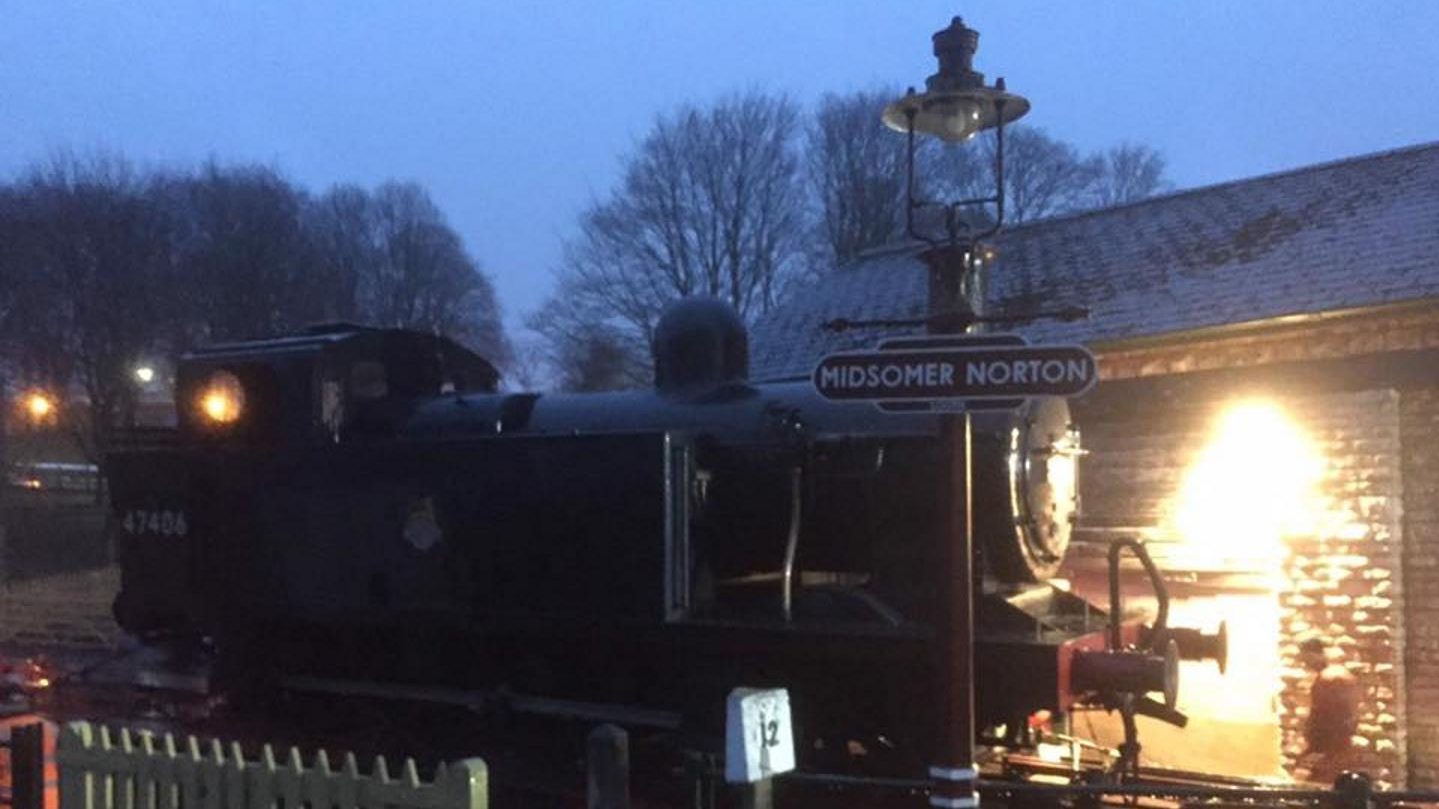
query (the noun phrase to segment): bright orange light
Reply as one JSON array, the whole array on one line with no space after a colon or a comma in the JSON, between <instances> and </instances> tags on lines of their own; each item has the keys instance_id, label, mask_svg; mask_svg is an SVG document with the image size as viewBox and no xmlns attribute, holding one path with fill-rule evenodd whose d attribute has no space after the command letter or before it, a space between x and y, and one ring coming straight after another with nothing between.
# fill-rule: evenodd
<instances>
[{"instance_id":1,"label":"bright orange light","mask_svg":"<svg viewBox=\"0 0 1439 809\"><path fill-rule=\"evenodd\" d=\"M45 393L33 392L26 396L24 404L27 411L32 419L38 421L45 419L53 413L55 408L54 402Z\"/></svg>"},{"instance_id":2,"label":"bright orange light","mask_svg":"<svg viewBox=\"0 0 1439 809\"><path fill-rule=\"evenodd\" d=\"M216 424L231 424L240 418L244 405L244 392L241 384L235 375L226 371L219 371L212 376L199 396L199 409L204 416Z\"/></svg>"},{"instance_id":3,"label":"bright orange light","mask_svg":"<svg viewBox=\"0 0 1439 809\"><path fill-rule=\"evenodd\" d=\"M1263 402L1242 402L1226 410L1218 421L1212 439L1192 465L1181 491L1174 519L1180 532L1195 550L1218 559L1275 563L1282 557L1284 537L1313 531L1323 517L1323 504L1316 487L1326 468L1321 456L1302 431L1274 404Z\"/></svg>"}]
</instances>

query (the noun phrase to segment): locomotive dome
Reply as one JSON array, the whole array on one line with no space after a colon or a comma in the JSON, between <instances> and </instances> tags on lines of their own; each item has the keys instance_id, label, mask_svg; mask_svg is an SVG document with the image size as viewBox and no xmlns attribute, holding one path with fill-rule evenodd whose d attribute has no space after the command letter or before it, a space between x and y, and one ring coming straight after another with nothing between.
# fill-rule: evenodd
<instances>
[{"instance_id":1,"label":"locomotive dome","mask_svg":"<svg viewBox=\"0 0 1439 809\"><path fill-rule=\"evenodd\" d=\"M716 298L697 296L682 299L670 304L661 316L656 327L653 352L656 388L663 393L702 390L745 381L748 376L748 341L746 327L733 307Z\"/></svg>"}]
</instances>

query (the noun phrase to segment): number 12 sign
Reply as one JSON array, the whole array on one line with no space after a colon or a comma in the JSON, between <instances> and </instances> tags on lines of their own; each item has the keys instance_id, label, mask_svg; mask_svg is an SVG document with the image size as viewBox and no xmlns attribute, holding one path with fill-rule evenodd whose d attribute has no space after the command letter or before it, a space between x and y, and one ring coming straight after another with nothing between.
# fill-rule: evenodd
<instances>
[{"instance_id":1,"label":"number 12 sign","mask_svg":"<svg viewBox=\"0 0 1439 809\"><path fill-rule=\"evenodd\" d=\"M794 745L788 693L785 689L766 689L736 688L730 694L727 701L725 779L731 783L751 783L793 770L795 766Z\"/></svg>"}]
</instances>

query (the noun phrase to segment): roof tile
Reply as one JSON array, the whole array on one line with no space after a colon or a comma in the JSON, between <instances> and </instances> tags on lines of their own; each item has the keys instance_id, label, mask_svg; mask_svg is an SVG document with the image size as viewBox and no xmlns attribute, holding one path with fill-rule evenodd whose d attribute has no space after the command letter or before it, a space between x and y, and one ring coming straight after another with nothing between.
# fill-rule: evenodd
<instances>
[{"instance_id":1,"label":"roof tile","mask_svg":"<svg viewBox=\"0 0 1439 809\"><path fill-rule=\"evenodd\" d=\"M1439 296L1439 142L1162 196L1128 205L1031 223L1006 231L997 239L999 258L986 269L990 312L1026 311L1040 306L1088 306L1092 317L1077 323L1040 322L1023 330L1035 340L1097 343L1291 315ZM820 325L831 318L898 319L923 315L928 287L918 245L908 244L871 252L792 295L757 323L751 340L753 377L768 379L807 375L819 357L832 351L871 345L881 337L915 330L827 332Z\"/></svg>"}]
</instances>

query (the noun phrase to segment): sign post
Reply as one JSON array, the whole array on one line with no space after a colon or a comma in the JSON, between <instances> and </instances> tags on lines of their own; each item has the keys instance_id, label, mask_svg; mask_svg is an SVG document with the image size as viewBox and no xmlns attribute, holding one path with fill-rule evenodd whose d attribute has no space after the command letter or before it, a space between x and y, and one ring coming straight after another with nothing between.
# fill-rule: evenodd
<instances>
[{"instance_id":1,"label":"sign post","mask_svg":"<svg viewBox=\"0 0 1439 809\"><path fill-rule=\"evenodd\" d=\"M974 601L972 470L972 409L978 406L1017 406L1024 398L1036 396L1075 396L1089 390L1097 381L1097 363L1088 349L1073 345L1029 345L1018 335L937 335L888 341L875 350L831 354L820 360L811 377L818 394L833 401L870 402L883 407L899 404L929 406L943 411L940 439L945 460L938 487L942 508L935 567L941 578L936 589L934 672L936 762L930 766L930 806L946 809L976 809L980 801L975 786L978 776L973 747L976 732L974 715L973 617Z\"/></svg>"},{"instance_id":2,"label":"sign post","mask_svg":"<svg viewBox=\"0 0 1439 809\"><path fill-rule=\"evenodd\" d=\"M725 777L728 783L740 785L741 803L747 809L771 809L773 802L773 777L795 769L795 753L788 692L784 689L735 688L727 699Z\"/></svg>"}]
</instances>

